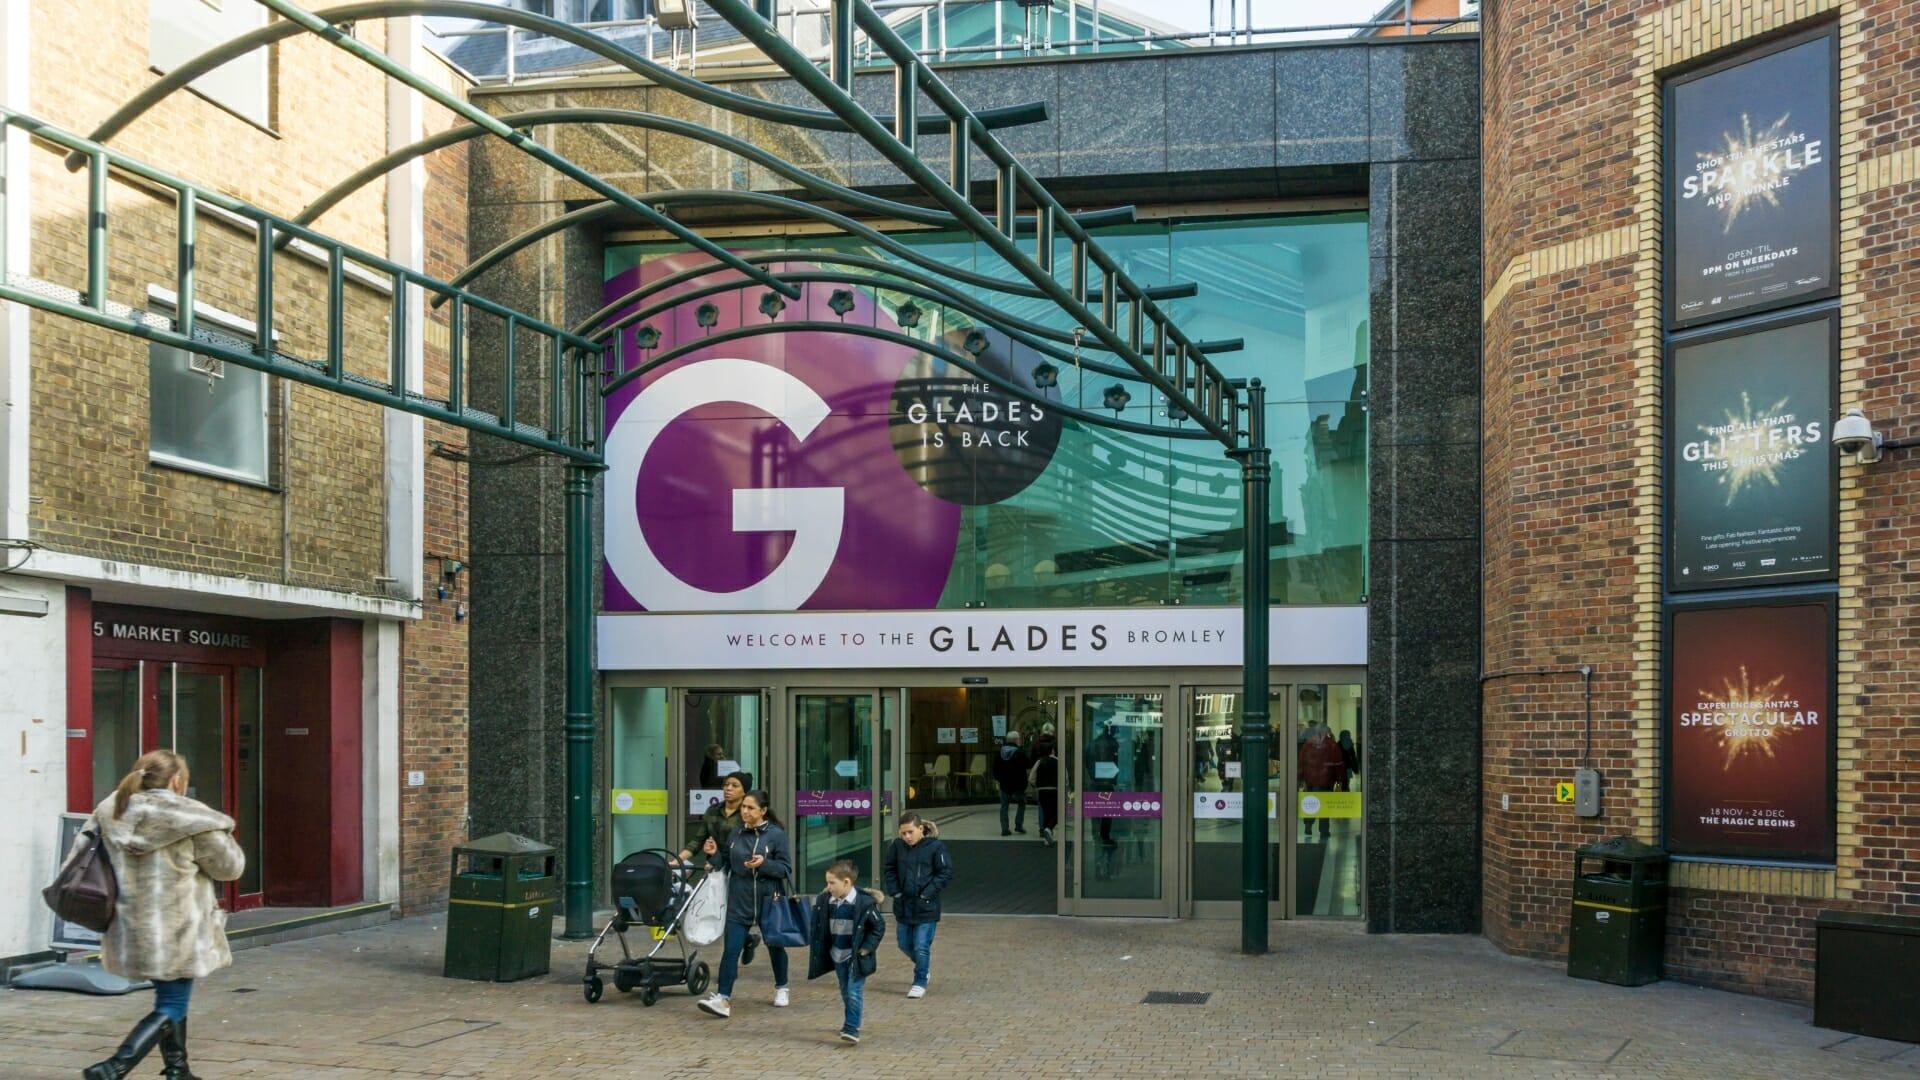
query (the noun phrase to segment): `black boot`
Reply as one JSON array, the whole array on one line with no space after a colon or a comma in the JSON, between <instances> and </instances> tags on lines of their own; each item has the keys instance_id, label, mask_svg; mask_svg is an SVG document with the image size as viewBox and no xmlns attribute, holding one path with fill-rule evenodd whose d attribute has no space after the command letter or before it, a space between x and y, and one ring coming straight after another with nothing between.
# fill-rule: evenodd
<instances>
[{"instance_id":1,"label":"black boot","mask_svg":"<svg viewBox=\"0 0 1920 1080\"><path fill-rule=\"evenodd\" d=\"M187 1025L184 1019L168 1026L159 1043L164 1063L164 1077L168 1080L200 1080L190 1069L186 1047L187 1035Z\"/></svg>"},{"instance_id":2,"label":"black boot","mask_svg":"<svg viewBox=\"0 0 1920 1080\"><path fill-rule=\"evenodd\" d=\"M84 1080L121 1080L132 1072L160 1040L171 1033L172 1021L163 1013L153 1012L140 1019L112 1057L88 1068L82 1073Z\"/></svg>"}]
</instances>

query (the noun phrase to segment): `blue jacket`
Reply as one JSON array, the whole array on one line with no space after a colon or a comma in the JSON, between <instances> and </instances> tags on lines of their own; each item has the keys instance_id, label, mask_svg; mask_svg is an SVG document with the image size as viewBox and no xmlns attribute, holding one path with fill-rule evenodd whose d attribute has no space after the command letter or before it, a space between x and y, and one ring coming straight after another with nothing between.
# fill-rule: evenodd
<instances>
[{"instance_id":1,"label":"blue jacket","mask_svg":"<svg viewBox=\"0 0 1920 1080\"><path fill-rule=\"evenodd\" d=\"M727 914L727 922L749 925L758 923L760 906L769 897L786 892L792 872L792 851L787 834L781 826L768 821L757 828L741 825L733 830L725 855L725 868L729 872ZM748 869L744 863L755 854L765 855L765 861L756 869ZM715 856L709 864L720 865L720 856Z\"/></svg>"}]
</instances>

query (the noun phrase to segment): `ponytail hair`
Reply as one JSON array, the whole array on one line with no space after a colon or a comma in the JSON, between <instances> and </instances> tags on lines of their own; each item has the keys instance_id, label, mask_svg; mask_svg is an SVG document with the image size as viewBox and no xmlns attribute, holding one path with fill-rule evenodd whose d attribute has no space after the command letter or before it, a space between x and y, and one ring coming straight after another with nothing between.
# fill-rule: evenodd
<instances>
[{"instance_id":1,"label":"ponytail hair","mask_svg":"<svg viewBox=\"0 0 1920 1080\"><path fill-rule=\"evenodd\" d=\"M114 819L122 818L132 796L141 791L167 788L178 777L184 785L190 774L185 758L171 750L159 749L144 754L134 762L132 770L124 776L117 786L114 795Z\"/></svg>"},{"instance_id":2,"label":"ponytail hair","mask_svg":"<svg viewBox=\"0 0 1920 1080\"><path fill-rule=\"evenodd\" d=\"M765 822L784 827L775 814L770 793L764 789L750 789L742 798L752 798L763 810Z\"/></svg>"}]
</instances>

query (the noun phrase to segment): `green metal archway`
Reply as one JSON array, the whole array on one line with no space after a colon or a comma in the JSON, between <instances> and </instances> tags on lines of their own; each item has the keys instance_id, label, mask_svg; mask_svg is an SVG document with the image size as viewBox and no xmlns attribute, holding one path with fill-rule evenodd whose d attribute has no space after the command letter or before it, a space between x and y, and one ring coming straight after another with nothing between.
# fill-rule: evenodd
<instances>
[{"instance_id":1,"label":"green metal archway","mask_svg":"<svg viewBox=\"0 0 1920 1080\"><path fill-rule=\"evenodd\" d=\"M993 130L1044 118L1040 104L973 113L865 0L830 0L830 64L824 73L777 33L774 0L707 0L708 6L823 107L805 109L730 93L648 60L587 31L540 15L461 0L373 0L310 13L288 0L256 0L281 18L181 65L125 104L85 139L24 115L0 112L0 133L13 126L66 153L70 167L89 171L85 280L75 283L37 281L0 263L0 298L550 452L566 460L566 935L592 934L593 559L593 478L604 465L604 396L664 362L724 338L809 330L882 338L935 356L1009 392L1100 427L1183 440L1212 440L1241 465L1244 521L1242 760L1250 808L1266 802L1268 778L1268 452L1264 431L1264 392L1258 381L1230 381L1207 357L1240 343L1195 341L1158 303L1192 288L1150 289L1132 280L1090 234L1090 226L1131 216L1130 209L1074 215L1002 145ZM1016 317L950 283L1046 301L1076 329L1070 340L1114 359L1080 361L1085 369L1145 383L1164 397L1177 426L1125 421L1042 397L987 370L961 350L877 327L813 320L776 321L715 335L630 366L617 348L622 328L666 309L642 289L569 331L487 299L470 288L478 274L540 235L616 213L660 229L713 260L699 272L736 275L702 293L756 287L793 299L805 284L872 285L955 306L1046 356L1061 358L1062 332ZM302 33L314 34L454 112L467 126L390 154L360 170L291 220L201 187L108 149L106 142L167 95L237 56ZM620 110L547 110L496 118L352 37L342 26L357 20L442 13L504 23L579 46L697 101L771 123L854 133L903 173L933 207L886 200L838 185L727 135L681 121ZM799 200L751 192L682 192L634 195L529 138L521 128L548 122L633 123L699 139L761 164L813 195L857 209L967 231L1018 274L1001 280L904 256L916 269L831 252L741 257L669 215L673 204L726 200L816 217L900 256L897 244L860 222ZM333 201L408 159L481 134L494 136L606 200L529 230L445 282L333 240L311 226ZM108 180L117 173L176 202L180 240L175 259L177 314L142 310L108 300ZM258 326L252 341L212 332L194 320L196 214L205 205L239 216L255 227ZM316 359L291 355L275 346L273 253L289 237L314 245L327 260L326 352ZM395 295L384 380L345 371L344 283L349 265L389 278ZM445 397L407 391L406 298L411 288L450 308L450 385ZM504 395L498 412L475 409L465 398L464 320L474 312L504 321ZM1249 811L1242 829L1242 949L1266 952L1268 939L1267 818ZM870 114L852 96L855 35L893 68L894 114ZM515 373L528 366L518 343L528 333L545 345L535 358L553 387L541 423L524 423L514 402ZM988 161L993 191L991 215L972 205L974 155ZM921 136L945 136L949 153L944 176L918 157ZM810 261L849 268L774 272L773 265ZM1065 238L1067 281L1056 275L1056 245Z\"/></svg>"}]
</instances>

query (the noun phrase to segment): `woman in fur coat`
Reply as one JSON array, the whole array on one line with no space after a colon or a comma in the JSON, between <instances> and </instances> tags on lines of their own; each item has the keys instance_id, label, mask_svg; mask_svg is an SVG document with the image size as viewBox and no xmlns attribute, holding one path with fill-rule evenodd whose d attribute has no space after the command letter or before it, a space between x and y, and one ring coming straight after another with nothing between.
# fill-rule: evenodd
<instances>
[{"instance_id":1,"label":"woman in fur coat","mask_svg":"<svg viewBox=\"0 0 1920 1080\"><path fill-rule=\"evenodd\" d=\"M234 820L187 796L189 772L185 759L170 750L155 750L140 757L112 794L96 808L87 828L98 830L119 885L115 917L102 938L102 962L107 970L132 980L152 980L155 991L154 1010L137 1023L113 1057L85 1070L86 1080L119 1080L131 1073L156 1044L161 1047L167 1080L193 1080L186 1048L186 1015L193 982L232 963L225 931L226 913L217 906L215 883L238 879L244 866L244 854L232 834Z\"/></svg>"}]
</instances>

